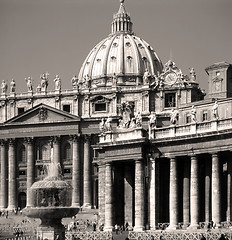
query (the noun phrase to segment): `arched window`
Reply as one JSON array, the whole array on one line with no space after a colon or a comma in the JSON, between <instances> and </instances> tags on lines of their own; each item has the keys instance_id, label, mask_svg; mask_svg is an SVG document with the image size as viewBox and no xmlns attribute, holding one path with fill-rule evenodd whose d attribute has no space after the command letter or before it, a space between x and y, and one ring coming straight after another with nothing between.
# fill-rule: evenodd
<instances>
[{"instance_id":1,"label":"arched window","mask_svg":"<svg viewBox=\"0 0 232 240\"><path fill-rule=\"evenodd\" d=\"M41 148L42 158L42 160L50 160L50 152L47 145L43 145Z\"/></svg>"},{"instance_id":2,"label":"arched window","mask_svg":"<svg viewBox=\"0 0 232 240\"><path fill-rule=\"evenodd\" d=\"M26 162L26 150L24 145L22 144L19 149L19 153L18 158L19 156L19 162Z\"/></svg>"},{"instance_id":3,"label":"arched window","mask_svg":"<svg viewBox=\"0 0 232 240\"><path fill-rule=\"evenodd\" d=\"M69 142L67 142L64 144L64 148L63 151L64 149L63 154L63 161L70 161L72 158L71 146Z\"/></svg>"}]
</instances>

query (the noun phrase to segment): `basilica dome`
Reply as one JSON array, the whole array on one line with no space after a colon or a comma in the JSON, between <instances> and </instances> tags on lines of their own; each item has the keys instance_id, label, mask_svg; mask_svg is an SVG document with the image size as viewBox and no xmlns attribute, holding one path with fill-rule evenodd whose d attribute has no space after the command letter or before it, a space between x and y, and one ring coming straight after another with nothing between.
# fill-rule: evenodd
<instances>
[{"instance_id":1,"label":"basilica dome","mask_svg":"<svg viewBox=\"0 0 232 240\"><path fill-rule=\"evenodd\" d=\"M132 23L129 15L126 11L122 0L121 1L118 13L114 14L112 25L112 31L110 35L99 43L90 51L81 68L78 79L81 81L87 78L92 80L103 79L101 78L109 79L115 76L123 78L133 78L142 77L146 69L152 76L162 72L163 67L162 63L153 48L145 41L141 38L135 35L132 30Z\"/></svg>"}]
</instances>

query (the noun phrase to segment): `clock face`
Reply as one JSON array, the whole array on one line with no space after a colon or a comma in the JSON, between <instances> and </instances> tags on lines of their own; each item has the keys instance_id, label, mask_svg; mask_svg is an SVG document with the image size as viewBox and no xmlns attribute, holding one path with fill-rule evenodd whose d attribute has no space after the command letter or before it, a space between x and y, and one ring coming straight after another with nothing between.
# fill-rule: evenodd
<instances>
[{"instance_id":1,"label":"clock face","mask_svg":"<svg viewBox=\"0 0 232 240\"><path fill-rule=\"evenodd\" d=\"M177 75L174 73L170 73L166 75L165 80L166 84L173 85L176 81L177 79Z\"/></svg>"}]
</instances>

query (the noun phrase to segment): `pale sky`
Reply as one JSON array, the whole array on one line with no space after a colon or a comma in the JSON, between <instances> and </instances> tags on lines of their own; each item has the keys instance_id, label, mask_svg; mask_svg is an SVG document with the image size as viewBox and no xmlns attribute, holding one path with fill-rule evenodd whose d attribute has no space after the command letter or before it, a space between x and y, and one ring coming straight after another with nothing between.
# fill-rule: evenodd
<instances>
[{"instance_id":1,"label":"pale sky","mask_svg":"<svg viewBox=\"0 0 232 240\"><path fill-rule=\"evenodd\" d=\"M16 92L27 92L25 78L31 76L35 88L40 81L40 75L44 72L49 72L50 85L47 89L55 89L53 80L56 74L60 75L62 83L62 89L71 89L71 79L74 74L78 75L81 66L89 52L95 45L108 36L111 30L112 15L118 11L119 5L119 0L0 0L0 82L4 79L9 83L13 77L16 82ZM216 62L226 61L232 64L232 0L125 0L126 10L130 13L133 24L133 29L136 35L142 38L152 46L164 64L169 60L170 56L184 74L189 74L189 68L194 67L197 75L197 80L202 88L208 89L208 77L205 71L206 67Z\"/></svg>"}]
</instances>

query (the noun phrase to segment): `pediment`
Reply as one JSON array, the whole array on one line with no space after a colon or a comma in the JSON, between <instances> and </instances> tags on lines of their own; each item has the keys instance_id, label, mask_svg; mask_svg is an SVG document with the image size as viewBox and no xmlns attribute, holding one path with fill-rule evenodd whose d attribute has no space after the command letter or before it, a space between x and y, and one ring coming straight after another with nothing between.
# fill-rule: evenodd
<instances>
[{"instance_id":1,"label":"pediment","mask_svg":"<svg viewBox=\"0 0 232 240\"><path fill-rule=\"evenodd\" d=\"M45 104L40 104L28 110L23 113L12 118L5 122L4 124L8 125L21 124L30 124L49 123L63 122L72 121L76 121L80 118L76 116L66 112L47 105Z\"/></svg>"}]
</instances>

